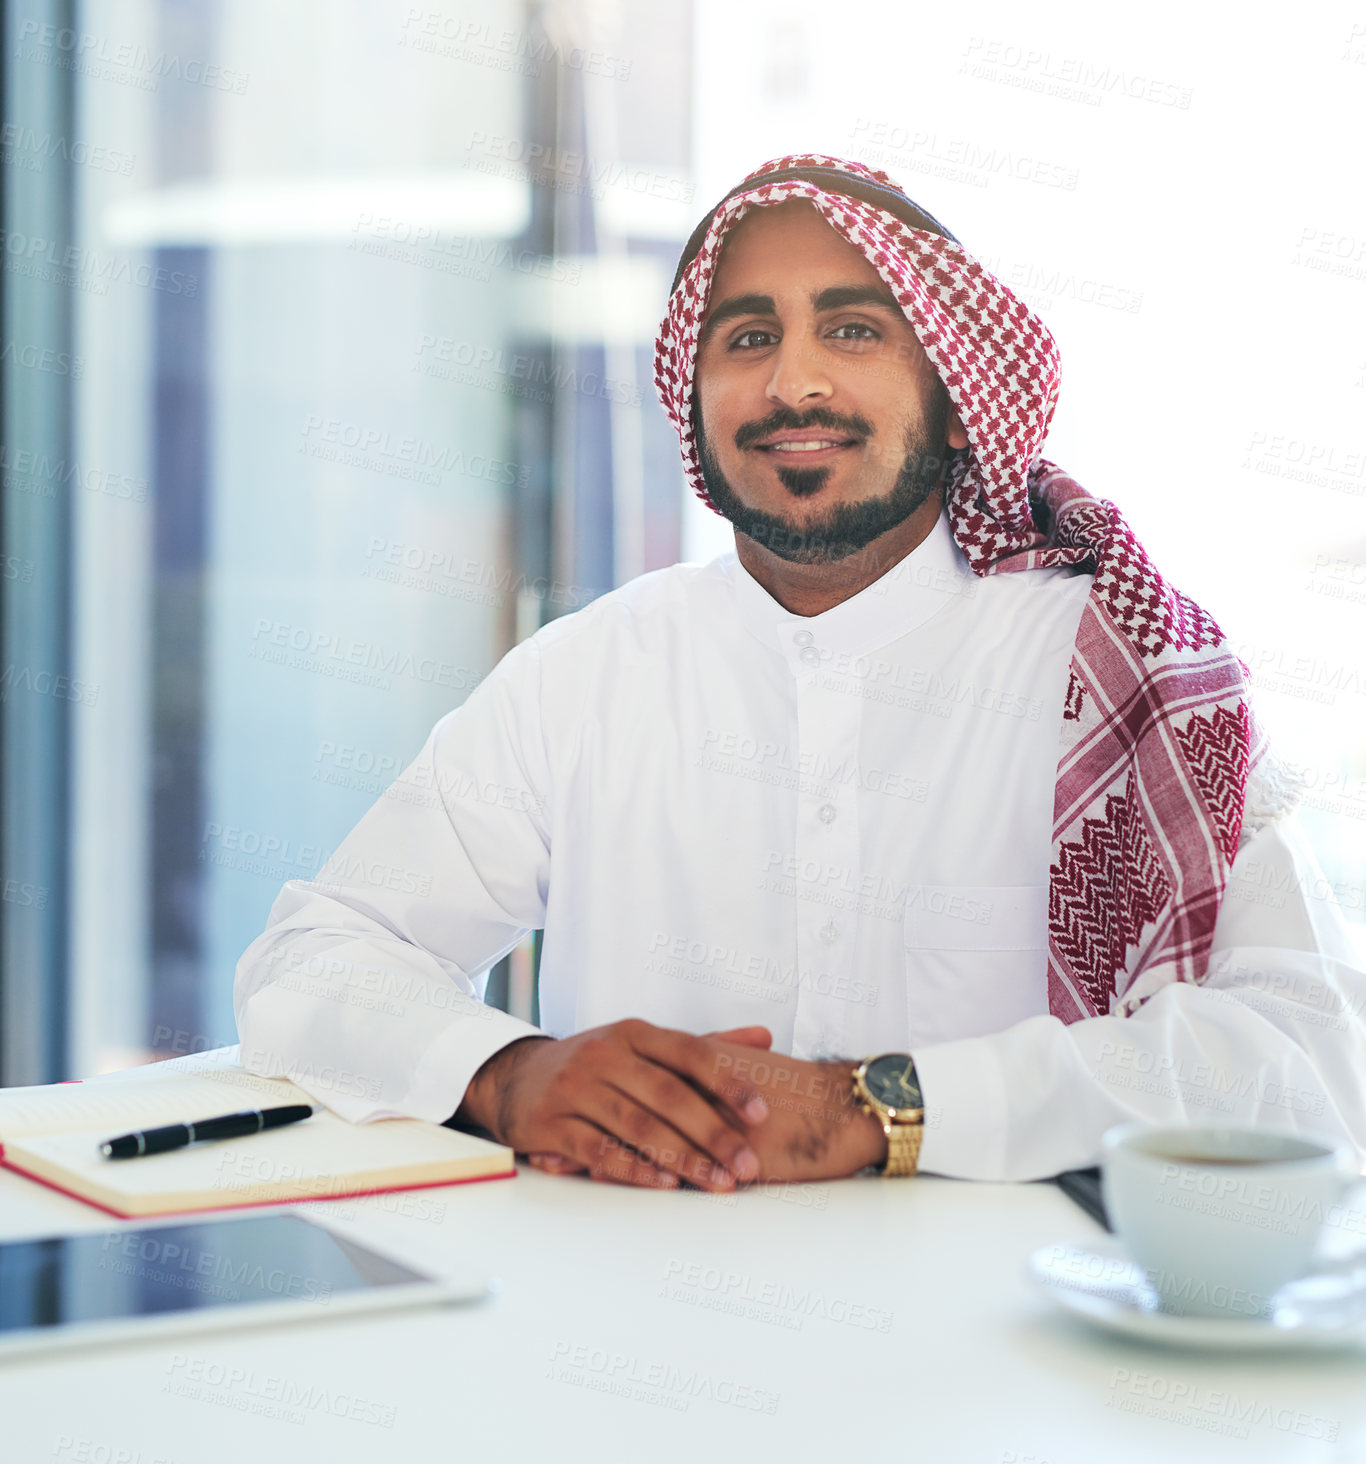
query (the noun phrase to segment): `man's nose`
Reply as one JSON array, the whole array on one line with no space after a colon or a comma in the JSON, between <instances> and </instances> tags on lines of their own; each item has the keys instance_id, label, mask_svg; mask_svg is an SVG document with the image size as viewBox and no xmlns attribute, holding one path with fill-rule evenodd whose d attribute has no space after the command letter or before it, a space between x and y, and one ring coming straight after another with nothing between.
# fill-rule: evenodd
<instances>
[{"instance_id":1,"label":"man's nose","mask_svg":"<svg viewBox=\"0 0 1366 1464\"><path fill-rule=\"evenodd\" d=\"M796 408L827 399L832 395L833 387L821 357L818 345L800 332L788 332L780 341L773 362L773 370L765 393L771 401Z\"/></svg>"}]
</instances>

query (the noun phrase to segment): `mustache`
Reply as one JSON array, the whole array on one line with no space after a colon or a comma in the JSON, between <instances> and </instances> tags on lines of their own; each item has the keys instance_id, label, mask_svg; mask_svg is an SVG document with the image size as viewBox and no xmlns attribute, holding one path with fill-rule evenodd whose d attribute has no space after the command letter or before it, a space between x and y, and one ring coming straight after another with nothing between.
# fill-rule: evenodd
<instances>
[{"instance_id":1,"label":"mustache","mask_svg":"<svg viewBox=\"0 0 1366 1464\"><path fill-rule=\"evenodd\" d=\"M839 415L827 408L817 407L804 416L782 407L760 421L743 424L736 432L734 440L737 448L743 449L778 431L814 428L830 429L842 436L863 440L875 435L873 424L859 414L847 417Z\"/></svg>"}]
</instances>

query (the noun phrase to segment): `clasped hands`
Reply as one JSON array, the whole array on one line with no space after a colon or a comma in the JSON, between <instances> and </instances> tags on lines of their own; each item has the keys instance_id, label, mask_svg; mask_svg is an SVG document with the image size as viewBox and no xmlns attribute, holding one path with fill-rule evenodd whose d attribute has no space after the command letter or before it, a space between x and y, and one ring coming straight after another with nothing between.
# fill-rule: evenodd
<instances>
[{"instance_id":1,"label":"clasped hands","mask_svg":"<svg viewBox=\"0 0 1366 1464\"><path fill-rule=\"evenodd\" d=\"M770 1052L772 1036L766 1027L742 1027L698 1036L632 1018L561 1039L524 1037L495 1053L475 1074L455 1119L478 1124L546 1173L587 1173L594 1179L669 1189L683 1182L720 1193L757 1180L794 1181L845 1177L886 1159L886 1138L879 1123L852 1101L852 1062L808 1062Z\"/></svg>"}]
</instances>

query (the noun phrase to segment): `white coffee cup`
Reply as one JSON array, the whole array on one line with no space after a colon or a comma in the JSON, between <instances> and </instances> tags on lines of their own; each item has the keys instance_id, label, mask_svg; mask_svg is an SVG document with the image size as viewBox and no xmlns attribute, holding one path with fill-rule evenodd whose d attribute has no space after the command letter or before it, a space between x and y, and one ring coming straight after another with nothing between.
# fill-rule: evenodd
<instances>
[{"instance_id":1,"label":"white coffee cup","mask_svg":"<svg viewBox=\"0 0 1366 1464\"><path fill-rule=\"evenodd\" d=\"M1360 1176L1351 1147L1327 1136L1255 1128L1205 1125L1161 1127L1133 1123L1107 1131L1102 1142L1102 1194L1112 1226L1161 1299L1162 1310L1191 1316L1242 1318L1268 1315L1275 1291L1308 1271L1326 1218Z\"/></svg>"}]
</instances>

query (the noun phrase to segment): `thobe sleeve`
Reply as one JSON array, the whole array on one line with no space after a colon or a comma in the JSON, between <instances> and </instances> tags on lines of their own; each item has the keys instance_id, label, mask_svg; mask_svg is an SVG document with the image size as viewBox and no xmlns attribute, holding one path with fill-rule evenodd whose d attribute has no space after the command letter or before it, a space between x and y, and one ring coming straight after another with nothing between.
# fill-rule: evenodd
<instances>
[{"instance_id":1,"label":"thobe sleeve","mask_svg":"<svg viewBox=\"0 0 1366 1464\"><path fill-rule=\"evenodd\" d=\"M1201 983L1164 986L1129 1016L1103 1016L1065 1024L1053 1016L1034 1016L993 1035L929 1045L913 1052L927 1105L920 1167L928 1172L982 1180L1029 1180L1099 1163L1101 1137L1110 1126L1135 1119L1159 1123L1235 1123L1323 1133L1350 1142L1360 1162L1366 1155L1366 965L1294 814L1253 832L1238 852L1218 915L1207 976Z\"/></svg>"},{"instance_id":2,"label":"thobe sleeve","mask_svg":"<svg viewBox=\"0 0 1366 1464\"><path fill-rule=\"evenodd\" d=\"M326 1106L354 1121L403 1116L443 1121L453 1116L477 1067L503 1046L539 1030L482 1002L487 970L544 919L550 867L550 780L540 712L540 652L533 637L512 649L459 707L438 721L417 757L365 814L313 880L287 882L272 906L264 932L246 949L238 964L233 998L244 1065L256 1072L288 1075Z\"/></svg>"}]
</instances>

